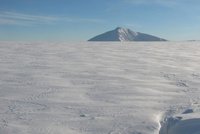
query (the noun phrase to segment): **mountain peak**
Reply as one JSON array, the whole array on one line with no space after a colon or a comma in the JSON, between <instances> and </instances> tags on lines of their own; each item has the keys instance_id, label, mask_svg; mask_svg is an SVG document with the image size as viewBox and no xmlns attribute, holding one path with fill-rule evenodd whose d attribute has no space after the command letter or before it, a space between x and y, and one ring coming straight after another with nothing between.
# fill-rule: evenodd
<instances>
[{"instance_id":1,"label":"mountain peak","mask_svg":"<svg viewBox=\"0 0 200 134\"><path fill-rule=\"evenodd\" d=\"M115 29L104 33L94 37L95 38L91 38L89 41L165 41L167 40L158 37L142 33L136 32L133 31L127 28L119 27L115 28Z\"/></svg>"},{"instance_id":2,"label":"mountain peak","mask_svg":"<svg viewBox=\"0 0 200 134\"><path fill-rule=\"evenodd\" d=\"M127 28L120 27L116 27L115 31L116 30L122 30Z\"/></svg>"},{"instance_id":3,"label":"mountain peak","mask_svg":"<svg viewBox=\"0 0 200 134\"><path fill-rule=\"evenodd\" d=\"M120 33L121 32L126 32L130 31L130 29L121 27L118 27L114 30Z\"/></svg>"}]
</instances>

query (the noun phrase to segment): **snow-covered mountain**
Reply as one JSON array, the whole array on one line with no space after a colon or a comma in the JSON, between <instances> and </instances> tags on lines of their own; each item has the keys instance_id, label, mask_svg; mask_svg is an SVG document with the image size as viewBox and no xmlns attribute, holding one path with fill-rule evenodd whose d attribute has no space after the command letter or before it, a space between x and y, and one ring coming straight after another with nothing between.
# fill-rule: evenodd
<instances>
[{"instance_id":1,"label":"snow-covered mountain","mask_svg":"<svg viewBox=\"0 0 200 134\"><path fill-rule=\"evenodd\" d=\"M120 27L117 27L117 28L111 31L106 32L102 34L96 36L88 40L89 41L167 41L167 40L154 36L148 34L137 32L135 32L129 29Z\"/></svg>"}]
</instances>

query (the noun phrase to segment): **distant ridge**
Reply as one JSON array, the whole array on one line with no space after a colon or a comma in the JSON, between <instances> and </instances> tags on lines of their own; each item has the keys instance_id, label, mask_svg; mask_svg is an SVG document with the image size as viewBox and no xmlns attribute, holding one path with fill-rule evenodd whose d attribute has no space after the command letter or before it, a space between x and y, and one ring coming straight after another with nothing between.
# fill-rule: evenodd
<instances>
[{"instance_id":1,"label":"distant ridge","mask_svg":"<svg viewBox=\"0 0 200 134\"><path fill-rule=\"evenodd\" d=\"M120 42L125 41L168 41L165 39L161 38L151 35L143 33L137 32L135 32L129 29L120 27L115 28L117 29L112 30L96 36L88 40L89 41L122 41Z\"/></svg>"}]
</instances>

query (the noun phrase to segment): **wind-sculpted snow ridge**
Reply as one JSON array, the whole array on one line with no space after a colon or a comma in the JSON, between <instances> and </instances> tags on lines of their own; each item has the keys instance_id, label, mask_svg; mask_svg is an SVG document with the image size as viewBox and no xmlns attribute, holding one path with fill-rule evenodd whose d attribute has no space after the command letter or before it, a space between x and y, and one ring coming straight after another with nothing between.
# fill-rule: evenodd
<instances>
[{"instance_id":1,"label":"wind-sculpted snow ridge","mask_svg":"<svg viewBox=\"0 0 200 134\"><path fill-rule=\"evenodd\" d=\"M118 43L114 42L106 43L89 42L81 43L40 43L0 42L0 49L0 134L199 134L200 104L199 91L200 83L200 42L174 42Z\"/></svg>"},{"instance_id":2,"label":"wind-sculpted snow ridge","mask_svg":"<svg viewBox=\"0 0 200 134\"><path fill-rule=\"evenodd\" d=\"M161 124L162 124L162 126L160 130L159 134L200 134L200 126L199 128L200 124L200 113L196 114L184 115L178 115L171 117L166 118Z\"/></svg>"}]
</instances>

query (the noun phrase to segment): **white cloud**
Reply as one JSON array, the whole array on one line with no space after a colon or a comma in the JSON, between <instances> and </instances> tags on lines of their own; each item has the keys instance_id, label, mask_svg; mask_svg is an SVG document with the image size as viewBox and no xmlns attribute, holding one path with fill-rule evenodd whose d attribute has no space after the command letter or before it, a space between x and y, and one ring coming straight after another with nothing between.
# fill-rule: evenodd
<instances>
[{"instance_id":1,"label":"white cloud","mask_svg":"<svg viewBox=\"0 0 200 134\"><path fill-rule=\"evenodd\" d=\"M56 17L44 16L35 15L25 14L13 12L0 12L0 24L13 24L22 25L26 24L24 25L35 24L50 23L58 20L57 19Z\"/></svg>"},{"instance_id":2,"label":"white cloud","mask_svg":"<svg viewBox=\"0 0 200 134\"><path fill-rule=\"evenodd\" d=\"M86 18L75 17L59 16L49 16L35 15L20 13L14 12L10 12L6 11L4 12L0 12L0 25L28 25L45 24L53 24L57 22L63 22L80 23L102 23L105 21L100 19Z\"/></svg>"}]
</instances>

